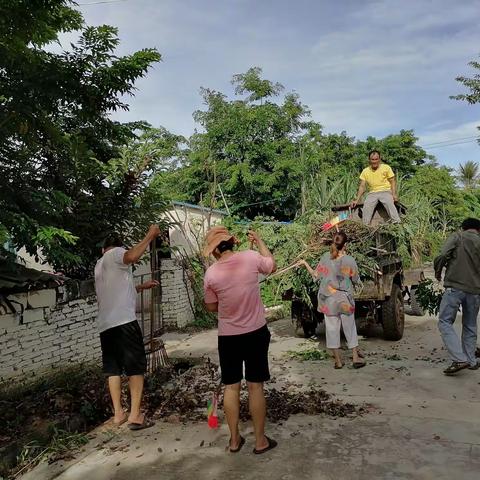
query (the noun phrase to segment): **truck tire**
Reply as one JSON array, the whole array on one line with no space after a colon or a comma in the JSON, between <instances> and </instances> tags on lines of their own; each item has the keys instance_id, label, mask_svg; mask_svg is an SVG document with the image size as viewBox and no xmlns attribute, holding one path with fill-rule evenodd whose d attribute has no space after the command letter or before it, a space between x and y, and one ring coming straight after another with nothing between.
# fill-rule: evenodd
<instances>
[{"instance_id":1,"label":"truck tire","mask_svg":"<svg viewBox=\"0 0 480 480\"><path fill-rule=\"evenodd\" d=\"M305 320L302 324L305 339L306 338L310 338L316 335L317 322L305 322Z\"/></svg>"},{"instance_id":2,"label":"truck tire","mask_svg":"<svg viewBox=\"0 0 480 480\"><path fill-rule=\"evenodd\" d=\"M410 290L410 307L411 315L416 316L424 316L425 312L418 301L416 294L417 287L413 286L412 286Z\"/></svg>"},{"instance_id":3,"label":"truck tire","mask_svg":"<svg viewBox=\"0 0 480 480\"><path fill-rule=\"evenodd\" d=\"M395 341L399 340L403 337L405 316L404 313L404 302L401 288L397 284L393 284L391 295L382 305L382 318L384 339Z\"/></svg>"}]
</instances>

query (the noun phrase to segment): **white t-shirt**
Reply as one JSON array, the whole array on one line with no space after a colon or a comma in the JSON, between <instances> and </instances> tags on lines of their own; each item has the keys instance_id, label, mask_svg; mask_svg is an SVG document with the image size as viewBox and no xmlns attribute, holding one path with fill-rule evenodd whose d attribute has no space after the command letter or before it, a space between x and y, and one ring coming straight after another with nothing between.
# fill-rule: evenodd
<instances>
[{"instance_id":1,"label":"white t-shirt","mask_svg":"<svg viewBox=\"0 0 480 480\"><path fill-rule=\"evenodd\" d=\"M100 332L136 320L136 291L133 279L132 270L131 266L124 264L123 259L126 250L120 247L116 247L107 251L98 261L95 267L95 286L97 295L98 307L97 325Z\"/></svg>"}]
</instances>

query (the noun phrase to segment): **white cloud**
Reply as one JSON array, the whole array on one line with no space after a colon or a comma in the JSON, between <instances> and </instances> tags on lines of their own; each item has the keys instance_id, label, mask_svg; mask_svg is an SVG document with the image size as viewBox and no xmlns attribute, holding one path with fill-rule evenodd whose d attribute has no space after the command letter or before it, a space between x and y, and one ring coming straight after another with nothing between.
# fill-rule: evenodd
<instances>
[{"instance_id":1,"label":"white cloud","mask_svg":"<svg viewBox=\"0 0 480 480\"><path fill-rule=\"evenodd\" d=\"M480 125L480 118L478 121L468 122L447 128L439 129L435 129L430 131L426 131L419 136L419 142L423 145L428 145L440 142L459 140L473 137L478 138L480 135L478 128Z\"/></svg>"},{"instance_id":2,"label":"white cloud","mask_svg":"<svg viewBox=\"0 0 480 480\"><path fill-rule=\"evenodd\" d=\"M82 8L88 24L108 23L120 27L121 54L149 46L157 46L164 59L147 77L138 82L139 91L131 102L131 112L117 114L123 120L143 118L183 134L189 134L193 129L192 112L202 104L198 93L200 86L231 92L230 77L254 65L263 66L265 76L297 91L312 111L313 117L324 125L327 131L345 131L358 137L388 134L404 128L414 128L425 139L445 138L446 134L467 136L460 132L479 117L477 108L449 100L449 96L462 90L453 78L467 71L467 62L479 54L480 34L477 21L479 6L478 0L449 1L443 0L322 1L297 0L294 4L286 0L256 2L252 0L220 1L137 0ZM449 163L453 157L445 148L431 151Z\"/></svg>"}]
</instances>

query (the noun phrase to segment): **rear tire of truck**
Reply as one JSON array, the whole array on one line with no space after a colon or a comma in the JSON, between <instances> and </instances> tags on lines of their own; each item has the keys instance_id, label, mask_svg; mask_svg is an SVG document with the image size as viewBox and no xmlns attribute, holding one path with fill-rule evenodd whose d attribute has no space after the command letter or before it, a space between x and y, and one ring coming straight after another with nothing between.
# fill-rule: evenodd
<instances>
[{"instance_id":1,"label":"rear tire of truck","mask_svg":"<svg viewBox=\"0 0 480 480\"><path fill-rule=\"evenodd\" d=\"M405 319L403 294L401 289L397 284L393 284L391 295L382 305L382 319L384 339L395 341L400 340L403 336Z\"/></svg>"},{"instance_id":2,"label":"rear tire of truck","mask_svg":"<svg viewBox=\"0 0 480 480\"><path fill-rule=\"evenodd\" d=\"M416 288L412 286L410 290L410 307L411 315L416 316L422 316L426 315L424 310L421 306L416 295L417 286Z\"/></svg>"}]
</instances>

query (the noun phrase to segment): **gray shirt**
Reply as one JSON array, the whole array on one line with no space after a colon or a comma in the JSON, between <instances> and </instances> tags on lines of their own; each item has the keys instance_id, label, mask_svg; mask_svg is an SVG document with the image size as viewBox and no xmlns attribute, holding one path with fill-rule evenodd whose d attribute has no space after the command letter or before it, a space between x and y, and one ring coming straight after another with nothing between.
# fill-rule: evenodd
<instances>
[{"instance_id":1,"label":"gray shirt","mask_svg":"<svg viewBox=\"0 0 480 480\"><path fill-rule=\"evenodd\" d=\"M435 276L440 279L443 268L446 267L446 271L444 279L444 286L447 288L454 288L469 293L476 294L480 294L480 236L476 231L468 230L452 234L444 245L440 254L434 261Z\"/></svg>"}]
</instances>

